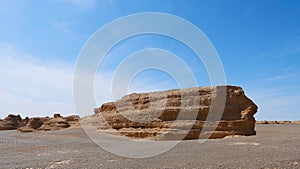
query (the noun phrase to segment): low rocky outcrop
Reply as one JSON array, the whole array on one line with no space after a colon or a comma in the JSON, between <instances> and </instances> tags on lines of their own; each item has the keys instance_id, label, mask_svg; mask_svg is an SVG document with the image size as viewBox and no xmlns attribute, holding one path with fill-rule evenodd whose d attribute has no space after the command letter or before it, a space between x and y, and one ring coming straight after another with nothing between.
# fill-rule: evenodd
<instances>
[{"instance_id":1,"label":"low rocky outcrop","mask_svg":"<svg viewBox=\"0 0 300 169\"><path fill-rule=\"evenodd\" d=\"M80 121L80 117L76 115L71 115L63 118L67 121L70 126L80 126L79 119Z\"/></svg>"},{"instance_id":2,"label":"low rocky outcrop","mask_svg":"<svg viewBox=\"0 0 300 169\"><path fill-rule=\"evenodd\" d=\"M206 138L221 138L232 135L243 135L247 136L256 134L254 129L255 125L255 120L254 115L257 111L258 107L245 95L241 87L231 86L219 86L215 87L200 87L178 90L170 90L158 92L144 93L139 94L135 93L125 96L115 102L104 103L101 107L95 109L95 125L104 132L112 134L119 134L136 138L148 138L162 140L191 139ZM103 121L99 121L100 117L104 117Z\"/></svg>"},{"instance_id":3,"label":"low rocky outcrop","mask_svg":"<svg viewBox=\"0 0 300 169\"><path fill-rule=\"evenodd\" d=\"M67 121L67 120L61 117L57 117L55 118L56 117L52 118L44 122L43 125L42 125L36 130L43 131L57 130L70 127L70 125Z\"/></svg>"},{"instance_id":4,"label":"low rocky outcrop","mask_svg":"<svg viewBox=\"0 0 300 169\"><path fill-rule=\"evenodd\" d=\"M300 121L269 121L265 120L263 121L257 121L256 124L286 124L284 125L293 124L300 124Z\"/></svg>"},{"instance_id":5,"label":"low rocky outcrop","mask_svg":"<svg viewBox=\"0 0 300 169\"><path fill-rule=\"evenodd\" d=\"M30 118L26 117L25 119L22 119L20 115L8 115L4 120L0 120L0 130L16 130L16 129L21 132L45 131L57 130L70 127L71 126L78 126L79 124L79 116L75 116L75 115L64 117L59 114L54 114L54 116L52 117L36 117Z\"/></svg>"},{"instance_id":6,"label":"low rocky outcrop","mask_svg":"<svg viewBox=\"0 0 300 169\"><path fill-rule=\"evenodd\" d=\"M49 117L31 118L26 126L18 128L18 131L23 132L43 131L47 131L58 130L65 128L67 128L74 125L74 126L79 124L79 116L71 115L73 116L64 117L59 114L53 114L55 115L51 118Z\"/></svg>"},{"instance_id":7,"label":"low rocky outcrop","mask_svg":"<svg viewBox=\"0 0 300 169\"><path fill-rule=\"evenodd\" d=\"M5 119L1 120L0 121L0 130L14 130L21 127L26 125L28 122L28 118L25 118L24 120L19 116L21 115L13 115L12 114L8 115Z\"/></svg>"}]
</instances>

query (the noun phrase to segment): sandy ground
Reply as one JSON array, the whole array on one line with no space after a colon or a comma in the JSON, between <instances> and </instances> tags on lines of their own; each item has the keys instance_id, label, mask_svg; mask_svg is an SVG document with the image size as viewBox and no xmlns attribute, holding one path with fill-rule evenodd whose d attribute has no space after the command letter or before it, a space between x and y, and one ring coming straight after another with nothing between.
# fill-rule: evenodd
<instances>
[{"instance_id":1,"label":"sandy ground","mask_svg":"<svg viewBox=\"0 0 300 169\"><path fill-rule=\"evenodd\" d=\"M14 131L0 131L0 168L300 168L300 125L295 124L291 125L281 125L271 124L269 125L256 125L257 136L227 138L215 140L209 140L203 144L199 144L198 140L184 141L169 151L157 156L143 159L135 159L117 156L103 150L98 146L83 132L81 128L71 128L58 131L29 133L21 133Z\"/></svg>"}]
</instances>

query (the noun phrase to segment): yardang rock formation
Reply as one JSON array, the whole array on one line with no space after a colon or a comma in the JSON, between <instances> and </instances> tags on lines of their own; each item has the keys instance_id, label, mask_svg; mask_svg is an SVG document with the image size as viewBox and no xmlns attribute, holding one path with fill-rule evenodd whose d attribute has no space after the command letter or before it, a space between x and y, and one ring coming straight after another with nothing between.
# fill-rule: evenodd
<instances>
[{"instance_id":1,"label":"yardang rock formation","mask_svg":"<svg viewBox=\"0 0 300 169\"><path fill-rule=\"evenodd\" d=\"M0 131L3 130L16 130L16 129L21 132L45 131L58 130L72 126L75 126L79 124L79 116L74 115L65 117L63 117L59 114L54 114L54 117L36 117L30 118L26 117L25 119L22 119L20 115L14 115L10 114L3 120L0 119Z\"/></svg>"},{"instance_id":2,"label":"yardang rock formation","mask_svg":"<svg viewBox=\"0 0 300 169\"><path fill-rule=\"evenodd\" d=\"M28 123L28 118L22 119L20 115L13 115L11 114L6 117L6 118L2 120L0 118L0 130L14 130L24 126Z\"/></svg>"},{"instance_id":3,"label":"yardang rock formation","mask_svg":"<svg viewBox=\"0 0 300 169\"><path fill-rule=\"evenodd\" d=\"M257 111L258 107L245 95L241 87L231 86L219 86L215 87L200 87L177 90L170 90L158 92L142 93L138 94L134 93L125 96L115 102L104 103L100 108L95 108L95 113L94 117L98 117L103 116L107 123L101 121L99 128L111 134L119 134L135 138L148 138L158 140L196 139L201 138L222 138L226 136L237 135L243 135L247 136L256 134L254 129L255 125L255 120L254 115ZM116 130L109 130L110 127Z\"/></svg>"}]
</instances>

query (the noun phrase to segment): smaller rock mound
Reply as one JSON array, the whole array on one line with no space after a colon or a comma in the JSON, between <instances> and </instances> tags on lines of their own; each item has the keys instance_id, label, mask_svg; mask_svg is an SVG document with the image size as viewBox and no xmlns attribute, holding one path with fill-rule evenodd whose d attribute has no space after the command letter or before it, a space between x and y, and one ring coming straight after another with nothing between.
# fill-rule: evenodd
<instances>
[{"instance_id":1,"label":"smaller rock mound","mask_svg":"<svg viewBox=\"0 0 300 169\"><path fill-rule=\"evenodd\" d=\"M257 121L256 124L286 124L284 125L293 124L300 124L300 121L269 121L265 120L263 121Z\"/></svg>"},{"instance_id":2,"label":"smaller rock mound","mask_svg":"<svg viewBox=\"0 0 300 169\"><path fill-rule=\"evenodd\" d=\"M28 124L28 126L32 128L33 129L37 129L42 126L44 122L43 121L41 118L34 118L30 119L30 120Z\"/></svg>"},{"instance_id":3,"label":"smaller rock mound","mask_svg":"<svg viewBox=\"0 0 300 169\"><path fill-rule=\"evenodd\" d=\"M60 130L61 129L70 127L70 125L65 119L61 117L56 117L58 118L53 118L44 122L42 126L37 129L37 130L42 131Z\"/></svg>"},{"instance_id":4,"label":"smaller rock mound","mask_svg":"<svg viewBox=\"0 0 300 169\"><path fill-rule=\"evenodd\" d=\"M70 116L64 117L64 118L68 123L69 124L71 125L69 126L78 126L81 124L79 123L80 117L76 115L72 115Z\"/></svg>"},{"instance_id":5,"label":"smaller rock mound","mask_svg":"<svg viewBox=\"0 0 300 169\"><path fill-rule=\"evenodd\" d=\"M4 120L0 120L0 130L14 130L26 125L28 121L28 118L25 118L23 121L22 118L21 119L20 115L15 115L9 114Z\"/></svg>"}]
</instances>

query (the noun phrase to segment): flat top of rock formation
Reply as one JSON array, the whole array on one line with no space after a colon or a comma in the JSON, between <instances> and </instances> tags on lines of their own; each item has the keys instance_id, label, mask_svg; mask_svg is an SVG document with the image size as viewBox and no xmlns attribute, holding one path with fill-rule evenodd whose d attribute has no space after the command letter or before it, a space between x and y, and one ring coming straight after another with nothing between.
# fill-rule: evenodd
<instances>
[{"instance_id":1,"label":"flat top of rock formation","mask_svg":"<svg viewBox=\"0 0 300 169\"><path fill-rule=\"evenodd\" d=\"M132 93L124 96L120 99L123 99L131 95L142 95L147 94L158 95L164 93L172 93L181 92L183 93L196 91L200 90L204 92L211 92L212 90L219 89L226 89L224 88L231 89L241 89L242 91L242 88L238 86L226 85L222 85L224 86L203 86L195 87L180 89L172 89L161 91L146 92L136 93Z\"/></svg>"}]
</instances>

